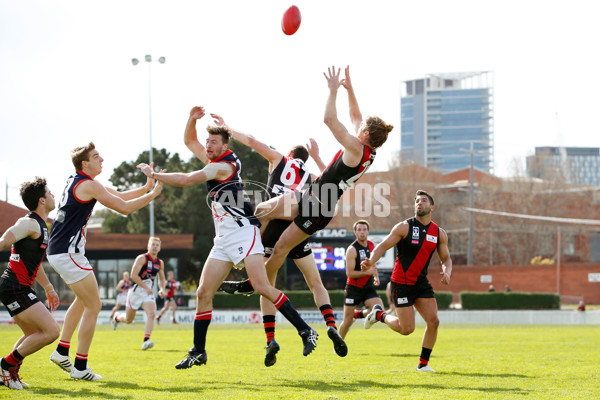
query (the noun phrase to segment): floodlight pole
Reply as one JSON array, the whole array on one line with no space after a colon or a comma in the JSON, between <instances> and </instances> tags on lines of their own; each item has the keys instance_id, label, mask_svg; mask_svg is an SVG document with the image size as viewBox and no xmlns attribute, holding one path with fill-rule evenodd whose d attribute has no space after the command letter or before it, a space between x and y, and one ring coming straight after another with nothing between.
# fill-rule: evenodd
<instances>
[{"instance_id":1,"label":"floodlight pole","mask_svg":"<svg viewBox=\"0 0 600 400\"><path fill-rule=\"evenodd\" d=\"M472 210L474 207L474 143L475 142L471 141L470 146L470 179L469 202L469 206ZM473 211L469 211L469 231L468 244L467 265L471 266L473 262L473 246L474 224Z\"/></svg>"},{"instance_id":2,"label":"floodlight pole","mask_svg":"<svg viewBox=\"0 0 600 400\"><path fill-rule=\"evenodd\" d=\"M152 55L146 55L144 60L148 65L148 88L149 116L149 164L153 164L153 155L152 132L152 84L151 71ZM149 212L150 216L149 225L149 232L150 236L155 236L154 206L154 201L151 201L149 205ZM163 65L167 59L164 57L160 57L157 61ZM135 66L139 63L139 59L133 58L131 63Z\"/></svg>"}]
</instances>

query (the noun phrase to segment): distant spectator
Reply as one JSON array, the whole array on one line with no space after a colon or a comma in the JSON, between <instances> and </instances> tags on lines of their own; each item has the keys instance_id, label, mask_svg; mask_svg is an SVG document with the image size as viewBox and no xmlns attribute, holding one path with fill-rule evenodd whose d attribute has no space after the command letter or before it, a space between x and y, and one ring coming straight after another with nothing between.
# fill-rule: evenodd
<instances>
[{"instance_id":1,"label":"distant spectator","mask_svg":"<svg viewBox=\"0 0 600 400\"><path fill-rule=\"evenodd\" d=\"M506 283L505 288L505 292L511 292L511 289L510 288Z\"/></svg>"},{"instance_id":2,"label":"distant spectator","mask_svg":"<svg viewBox=\"0 0 600 400\"><path fill-rule=\"evenodd\" d=\"M585 305L583 300L582 299L579 303L579 305L577 309L579 311L583 311L581 312L585 311Z\"/></svg>"},{"instance_id":3,"label":"distant spectator","mask_svg":"<svg viewBox=\"0 0 600 400\"><path fill-rule=\"evenodd\" d=\"M488 290L488 292L495 292L495 289L493 285L494 284L490 284Z\"/></svg>"}]
</instances>

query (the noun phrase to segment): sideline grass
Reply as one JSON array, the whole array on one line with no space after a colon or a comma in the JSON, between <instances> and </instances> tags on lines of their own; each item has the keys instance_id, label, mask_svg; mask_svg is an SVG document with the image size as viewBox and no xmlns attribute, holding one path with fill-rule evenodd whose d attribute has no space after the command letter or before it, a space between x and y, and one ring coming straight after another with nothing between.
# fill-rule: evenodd
<instances>
[{"instance_id":1,"label":"sideline grass","mask_svg":"<svg viewBox=\"0 0 600 400\"><path fill-rule=\"evenodd\" d=\"M264 367L264 336L261 325L211 325L207 342L208 364L186 370L175 370L174 365L181 360L192 343L192 325L158 325L152 337L156 344L152 350L142 351L143 325L120 326L116 332L105 326L98 326L90 354L90 364L104 379L98 382L74 381L47 360L56 345L54 344L27 358L21 370L21 376L30 386L27 390L15 391L0 387L0 398L27 399L338 399L587 399L600 398L600 366L599 327L560 326L508 326L442 325L430 364L437 372L428 374L415 372L424 326L419 326L411 336L403 337L378 324L366 331L357 322L347 336L349 355L343 359L335 355L323 325L317 327L320 335L317 349L308 357L302 357L301 341L292 327L286 324L277 326L276 337L282 348L274 367ZM16 326L0 326L0 355L6 355L21 334Z\"/></svg>"}]
</instances>

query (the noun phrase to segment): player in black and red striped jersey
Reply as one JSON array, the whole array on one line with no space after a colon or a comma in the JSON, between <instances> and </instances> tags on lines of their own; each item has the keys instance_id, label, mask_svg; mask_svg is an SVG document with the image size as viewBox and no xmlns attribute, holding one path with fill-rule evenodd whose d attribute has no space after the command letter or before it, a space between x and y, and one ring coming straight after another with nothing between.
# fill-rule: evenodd
<instances>
[{"instance_id":1,"label":"player in black and red striped jersey","mask_svg":"<svg viewBox=\"0 0 600 400\"><path fill-rule=\"evenodd\" d=\"M383 303L374 286L379 286L380 282L376 265L366 271L361 271L361 262L370 257L371 252L374 248L374 244L368 238L370 226L366 220L358 220L353 225L353 229L356 239L348 248L346 252L346 268L347 280L345 289L344 306L344 317L339 330L340 334L344 339L355 319L363 319L368 314L375 305L379 305L383 308ZM359 310L355 308L362 303L368 308Z\"/></svg>"},{"instance_id":2,"label":"player in black and red striped jersey","mask_svg":"<svg viewBox=\"0 0 600 400\"><path fill-rule=\"evenodd\" d=\"M432 287L427 278L427 269L435 250L442 264L441 283L447 285L451 282L452 262L448 247L447 233L431 220L431 214L434 209L434 199L430 194L422 190L417 190L415 198L415 216L395 225L390 234L371 252L371 257L363 261L361 265L363 270L371 269L385 252L396 245L397 257L392 274L391 292L395 307L396 316L389 315L380 307L374 306L365 322L365 328L369 328L378 321L383 322L395 331L403 335L410 335L415 329L415 307L426 323L426 328L423 338L421 355L416 371L423 372L434 372L428 364L431 353L437 338L439 322L437 311L437 304Z\"/></svg>"},{"instance_id":3,"label":"player in black and red striped jersey","mask_svg":"<svg viewBox=\"0 0 600 400\"><path fill-rule=\"evenodd\" d=\"M345 69L345 79L340 79L340 68L331 67L325 75L329 90L329 94L325 111L324 121L343 148L304 193L300 199L293 192L261 203L257 206L256 213L262 225L262 232L273 219L294 220L280 236L269 259L266 263L267 272L271 275L273 270L278 270L283 263L286 256L293 248L313 234L326 227L333 217L337 203L344 192L353 185L367 170L375 159L375 150L384 144L393 126L385 123L381 118L372 116L363 121L362 117L350 78L349 67ZM337 93L340 86L344 86L348 93L350 117L356 134L351 134L339 120L337 116L336 103Z\"/></svg>"},{"instance_id":4,"label":"player in black and red striped jersey","mask_svg":"<svg viewBox=\"0 0 600 400\"><path fill-rule=\"evenodd\" d=\"M60 332L59 326L45 306L41 303L32 287L35 280L44 288L50 311L55 310L59 304L59 298L41 265L45 255L49 237L46 222L48 215L55 207L54 197L48 188L45 179L37 177L34 181L22 183L20 194L25 205L31 212L26 216L21 218L11 227L6 230L0 239L0 251L12 246L8 266L0 277L0 299L24 334L15 344L12 352L0 360L1 383L11 389L21 390L24 384L19 377L19 370L24 358L34 353L57 339Z\"/></svg>"},{"instance_id":5,"label":"player in black and red striped jersey","mask_svg":"<svg viewBox=\"0 0 600 400\"><path fill-rule=\"evenodd\" d=\"M175 291L179 289L181 285L179 282L174 279L174 272L171 270L167 272L167 276L165 290L166 291L164 305L156 319L159 324L162 316L167 310L171 309L172 313L172 323L177 325L175 314L177 307L174 297L175 295Z\"/></svg>"}]
</instances>

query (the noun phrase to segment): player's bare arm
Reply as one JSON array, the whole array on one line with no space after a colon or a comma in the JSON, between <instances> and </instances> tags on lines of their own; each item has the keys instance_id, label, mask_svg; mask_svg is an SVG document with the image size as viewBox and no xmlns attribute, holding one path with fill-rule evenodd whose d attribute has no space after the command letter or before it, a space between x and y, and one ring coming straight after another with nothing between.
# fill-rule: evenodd
<instances>
[{"instance_id":1,"label":"player's bare arm","mask_svg":"<svg viewBox=\"0 0 600 400\"><path fill-rule=\"evenodd\" d=\"M257 139L253 136L237 130L229 125L227 125L222 117L217 114L211 113L210 115L218 127L227 126L235 139L247 146L253 149L269 162L269 174L281 160L283 158L283 154L271 148L271 147Z\"/></svg>"},{"instance_id":2,"label":"player's bare arm","mask_svg":"<svg viewBox=\"0 0 600 400\"><path fill-rule=\"evenodd\" d=\"M438 256L440 260L442 267L442 271L440 272L441 278L441 283L447 285L450 283L452 271L452 262L449 251L448 244L448 238L447 234L444 229L439 228L439 242L437 250Z\"/></svg>"},{"instance_id":3,"label":"player's bare arm","mask_svg":"<svg viewBox=\"0 0 600 400\"><path fill-rule=\"evenodd\" d=\"M317 143L315 139L311 138L310 138L308 144L307 142L306 147L311 158L314 160L318 167L321 172L327 167L320 157L319 148ZM310 175L313 180L317 177L313 174Z\"/></svg>"},{"instance_id":4,"label":"player's bare arm","mask_svg":"<svg viewBox=\"0 0 600 400\"><path fill-rule=\"evenodd\" d=\"M144 254L137 256L135 260L131 270L130 279L149 294L153 293L152 289L145 285L139 274L146 261L146 258Z\"/></svg>"},{"instance_id":5,"label":"player's bare arm","mask_svg":"<svg viewBox=\"0 0 600 400\"><path fill-rule=\"evenodd\" d=\"M48 306L51 311L55 311L58 307L60 303L59 297L52 284L49 280L42 265L40 265L35 279L44 289L48 302Z\"/></svg>"},{"instance_id":6,"label":"player's bare arm","mask_svg":"<svg viewBox=\"0 0 600 400\"><path fill-rule=\"evenodd\" d=\"M161 193L162 187L162 183L160 182L149 192L137 198L129 200L124 200L108 191L102 184L94 180L86 180L77 186L75 195L80 199L84 201L95 199L105 206L122 214L127 215L138 210L148 204Z\"/></svg>"},{"instance_id":7,"label":"player's bare arm","mask_svg":"<svg viewBox=\"0 0 600 400\"><path fill-rule=\"evenodd\" d=\"M199 142L197 136L196 121L200 119L205 115L205 111L203 107L197 106L191 109L189 119L188 119L184 133L184 142L185 144L199 160L206 164L208 164L209 161L207 156L205 147Z\"/></svg>"},{"instance_id":8,"label":"player's bare arm","mask_svg":"<svg viewBox=\"0 0 600 400\"><path fill-rule=\"evenodd\" d=\"M329 90L329 94L326 105L324 121L333 134L336 139L344 148L343 162L350 167L354 167L361 161L363 153L363 145L360 141L357 136L350 134L343 124L339 120L337 114L336 102L338 90L341 84L340 79L340 69L333 66L327 69L329 70L324 75L327 81Z\"/></svg>"},{"instance_id":9,"label":"player's bare arm","mask_svg":"<svg viewBox=\"0 0 600 400\"><path fill-rule=\"evenodd\" d=\"M33 219L26 217L22 217L17 220L15 224L6 230L0 239L0 251L8 248L18 241L28 237L36 240L40 235L39 224Z\"/></svg>"},{"instance_id":10,"label":"player's bare arm","mask_svg":"<svg viewBox=\"0 0 600 400\"><path fill-rule=\"evenodd\" d=\"M220 180L225 180L232 174L234 170L232 165L228 163L210 163L200 170L187 173L169 173L161 172L155 173L149 165L144 163L140 163L136 167L142 171L147 177L152 177L158 181L164 183L174 186L185 187L215 179Z\"/></svg>"},{"instance_id":11,"label":"player's bare arm","mask_svg":"<svg viewBox=\"0 0 600 400\"><path fill-rule=\"evenodd\" d=\"M382 242L377 245L371 253L371 257L362 261L361 268L363 271L368 269L376 264L383 254L401 240L408 234L408 224L406 221L402 221L394 226L392 230L388 235Z\"/></svg>"},{"instance_id":12,"label":"player's bare arm","mask_svg":"<svg viewBox=\"0 0 600 400\"><path fill-rule=\"evenodd\" d=\"M151 178L147 178L145 185L137 188L121 192L108 187L106 189L111 193L117 196L126 201L129 200L134 199L141 196L150 190L151 190L155 183L155 180ZM152 168L154 165L154 163L151 163Z\"/></svg>"},{"instance_id":13,"label":"player's bare arm","mask_svg":"<svg viewBox=\"0 0 600 400\"><path fill-rule=\"evenodd\" d=\"M349 105L349 112L352 124L357 134L359 130L363 119L362 114L360 111L350 77L349 65L345 69L345 78L341 82L342 86L347 90Z\"/></svg>"},{"instance_id":14,"label":"player's bare arm","mask_svg":"<svg viewBox=\"0 0 600 400\"><path fill-rule=\"evenodd\" d=\"M353 246L349 246L346 251L346 276L352 279L357 279L367 275L372 275L367 271L356 271L355 266L357 254L356 250Z\"/></svg>"}]
</instances>

